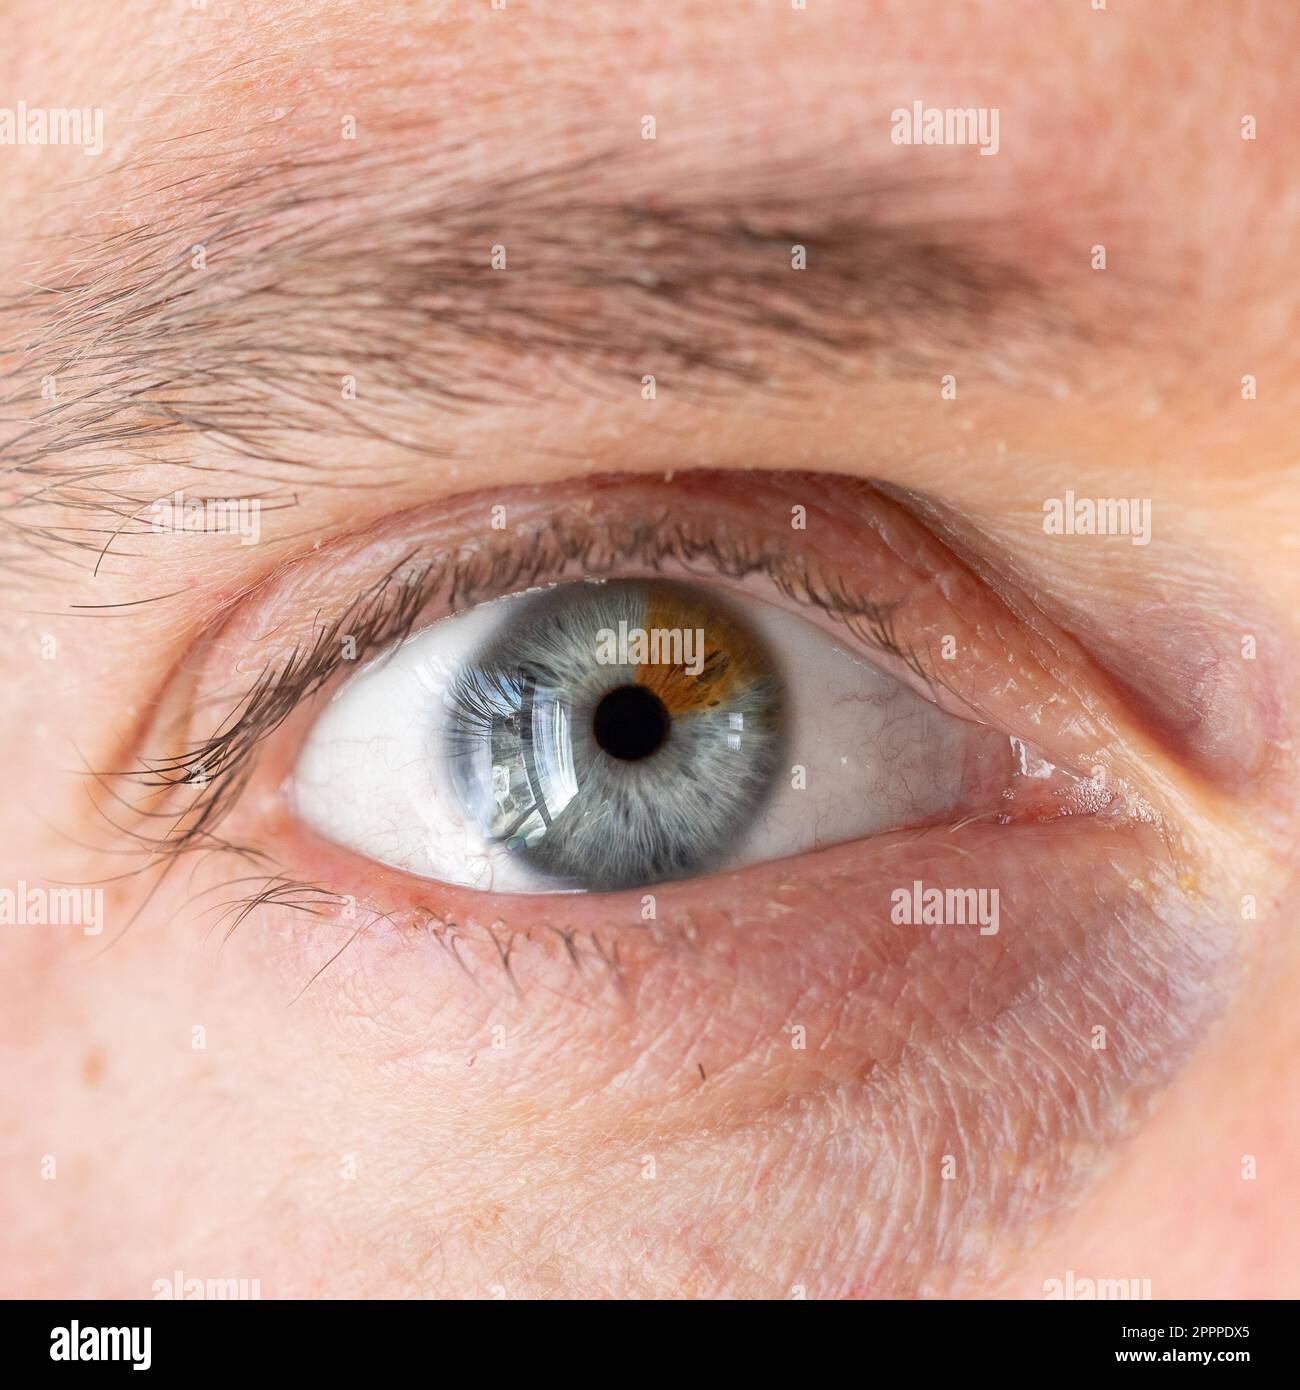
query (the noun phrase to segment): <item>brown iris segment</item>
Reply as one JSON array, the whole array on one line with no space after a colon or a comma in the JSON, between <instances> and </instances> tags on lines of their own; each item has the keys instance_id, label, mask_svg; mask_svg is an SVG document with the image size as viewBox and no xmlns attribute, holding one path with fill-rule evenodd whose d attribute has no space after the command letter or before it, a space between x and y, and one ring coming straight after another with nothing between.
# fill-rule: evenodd
<instances>
[{"instance_id":1,"label":"brown iris segment","mask_svg":"<svg viewBox=\"0 0 1300 1390\"><path fill-rule=\"evenodd\" d=\"M653 585L643 621L647 633L658 635L658 655L682 658L637 665L637 682L656 695L672 718L702 711L733 700L766 672L767 665L761 645L748 628L718 604L697 602L688 589L668 584Z\"/></svg>"}]
</instances>

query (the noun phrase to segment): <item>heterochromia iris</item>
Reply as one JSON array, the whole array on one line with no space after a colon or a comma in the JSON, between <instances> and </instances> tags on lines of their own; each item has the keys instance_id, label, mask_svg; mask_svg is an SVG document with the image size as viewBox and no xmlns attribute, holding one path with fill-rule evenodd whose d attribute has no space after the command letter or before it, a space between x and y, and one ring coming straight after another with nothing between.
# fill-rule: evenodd
<instances>
[{"instance_id":1,"label":"heterochromia iris","mask_svg":"<svg viewBox=\"0 0 1300 1390\"><path fill-rule=\"evenodd\" d=\"M529 871L555 888L611 890L696 875L723 863L755 822L785 761L786 698L777 658L749 623L720 597L696 586L655 580L564 586L522 601L518 614L474 654L445 692L450 769L460 800L487 842L504 846Z\"/></svg>"}]
</instances>

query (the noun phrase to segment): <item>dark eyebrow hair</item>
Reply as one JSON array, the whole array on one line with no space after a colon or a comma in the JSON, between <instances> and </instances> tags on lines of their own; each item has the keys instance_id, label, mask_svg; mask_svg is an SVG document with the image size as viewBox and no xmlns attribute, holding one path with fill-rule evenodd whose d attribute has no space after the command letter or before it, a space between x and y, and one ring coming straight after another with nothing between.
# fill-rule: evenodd
<instances>
[{"instance_id":1,"label":"dark eyebrow hair","mask_svg":"<svg viewBox=\"0 0 1300 1390\"><path fill-rule=\"evenodd\" d=\"M924 187L881 177L846 195L842 172L768 167L744 186L695 178L666 189L628 169L627 154L610 153L531 173L416 178L393 147L379 153L353 159L336 153L199 167L182 150L154 162L125 224L74 242L75 252L36 286L0 301L4 393L0 407L0 464L23 496L101 507L104 449L150 453L194 437L243 460L255 476L316 464L319 434L389 437L423 453L441 453L426 427L401 429L430 410L460 411L575 388L616 397L655 377L655 388L701 400L789 388L788 367L847 373L867 358L872 376L937 376L985 341L1039 343L1084 332L1038 280L990 250L989 227L923 216ZM140 499L109 494L110 508L129 519ZM357 380L355 401L341 388L346 377Z\"/></svg>"}]
</instances>

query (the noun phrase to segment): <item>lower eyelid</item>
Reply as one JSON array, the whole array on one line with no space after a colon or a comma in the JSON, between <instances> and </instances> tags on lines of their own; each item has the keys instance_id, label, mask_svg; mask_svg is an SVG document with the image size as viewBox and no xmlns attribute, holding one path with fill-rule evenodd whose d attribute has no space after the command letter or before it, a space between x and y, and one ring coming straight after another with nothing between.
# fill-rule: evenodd
<instances>
[{"instance_id":1,"label":"lower eyelid","mask_svg":"<svg viewBox=\"0 0 1300 1390\"><path fill-rule=\"evenodd\" d=\"M842 1251L845 1267L877 1266L883 1292L908 1292L921 1267L937 1279L971 1229L1031 1220L1073 1194L1113 1143L1133 1127L1209 1026L1225 1000L1233 937L1222 912L1185 894L1163 840L1151 830L1073 821L1050 827L976 827L841 846L795 863L768 864L717 877L704 899L691 885L662 885L649 921L640 895L487 901L472 892L438 888L432 911L398 907L359 936L303 997L331 1013L338 988L367 1002L355 1025L380 1063L390 1051L416 1086L492 1047L493 1028L534 1041L495 1052L473 1103L490 1112L505 1094L519 1097L515 1122L573 1112L599 1127L604 1108L653 1102L656 1153L672 1152L674 1133L726 1135L799 1107L810 1123L814 1105L858 1117L836 1125L840 1144L854 1148L860 1210L882 1199L879 1183L914 1215L906 1228L875 1226L872 1249ZM999 887L998 931L891 920L894 895L918 882L938 888ZM350 919L305 928L314 945L298 973L332 956L370 915L364 904ZM925 1176L944 1153L957 1156L953 1200L932 1205L943 1185Z\"/></svg>"}]
</instances>

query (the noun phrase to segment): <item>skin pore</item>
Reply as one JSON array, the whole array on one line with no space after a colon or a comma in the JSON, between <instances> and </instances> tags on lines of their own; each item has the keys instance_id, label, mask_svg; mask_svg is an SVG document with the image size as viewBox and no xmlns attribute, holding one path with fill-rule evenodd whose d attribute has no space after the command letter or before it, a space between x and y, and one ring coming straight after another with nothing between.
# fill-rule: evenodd
<instances>
[{"instance_id":1,"label":"skin pore","mask_svg":"<svg viewBox=\"0 0 1300 1390\"><path fill-rule=\"evenodd\" d=\"M1300 20L1271 6L908 5L810 0L807 6L274 3L1 5L0 105L102 107L106 149L0 146L12 211L0 249L6 681L0 884L101 884L103 935L68 926L0 927L5 1295L145 1297L170 1272L259 1279L263 1296L1036 1296L1063 1274L1149 1279L1156 1297L1294 1296L1300 953L1291 926L1300 642L1295 514L1297 150L1285 79ZM890 606L900 651L857 649L946 710L1033 745L1075 799L988 796L948 824L889 832L656 889L653 920L638 893L513 899L403 875L310 831L294 813L293 769L327 700L405 630L536 582L660 573L777 603L846 645L865 636L808 600L813 581ZM325 631L331 660L263 732L238 772L236 796L179 781L266 671L282 674ZM998 935L891 922L890 893L913 883L1001 888ZM999 109L998 152L891 142L891 112L925 105ZM1150 538L1048 534L1043 503L1076 497L1150 499ZM152 528L150 504L176 495L258 499L258 539ZM715 563L721 546L802 566L784 589L759 567ZM366 631L376 646L336 660L339 638ZM174 824L193 833L183 854L156 846Z\"/></svg>"}]
</instances>

